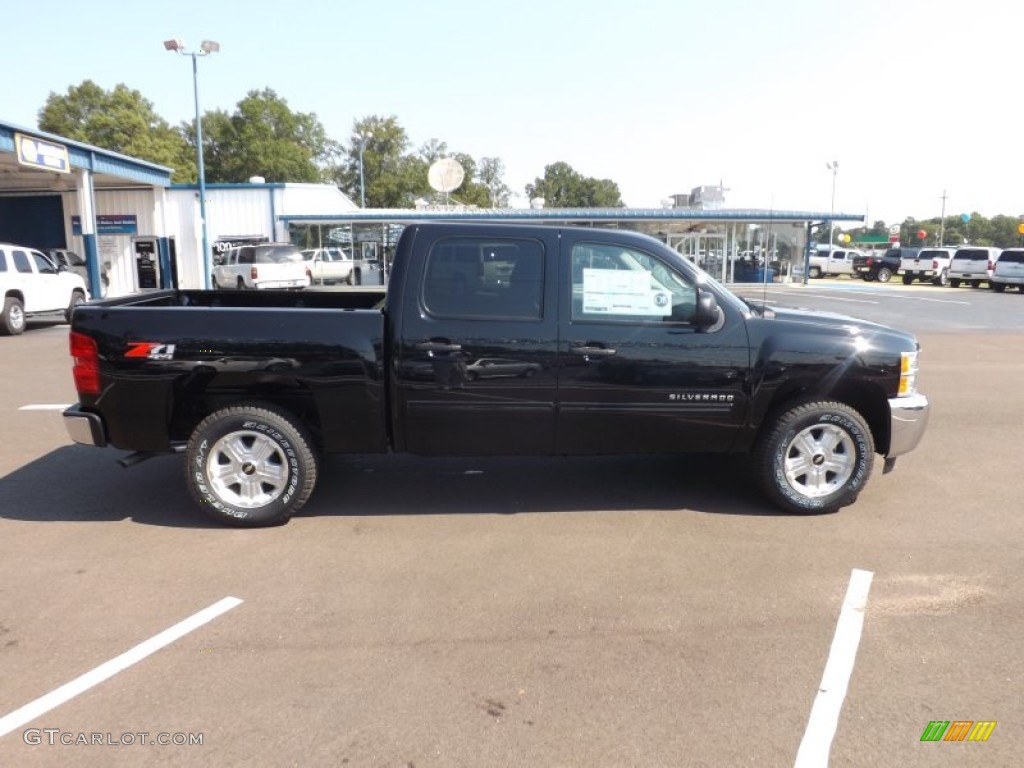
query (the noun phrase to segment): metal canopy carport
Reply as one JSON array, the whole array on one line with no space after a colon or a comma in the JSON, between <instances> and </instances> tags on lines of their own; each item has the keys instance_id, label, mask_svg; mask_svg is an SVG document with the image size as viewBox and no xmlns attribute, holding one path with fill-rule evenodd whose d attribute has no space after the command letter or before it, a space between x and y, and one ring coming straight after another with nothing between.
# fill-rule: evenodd
<instances>
[{"instance_id":1,"label":"metal canopy carport","mask_svg":"<svg viewBox=\"0 0 1024 768\"><path fill-rule=\"evenodd\" d=\"M171 183L171 169L104 149L0 120L0 197L25 197L60 194L68 192L76 192L77 210L67 213L80 216L84 250L92 286L100 285L96 237L95 190L167 188ZM25 147L37 149L38 157L32 157L33 152ZM166 253L161 252L161 261L166 259ZM160 243L167 243L164 236Z\"/></svg>"}]
</instances>

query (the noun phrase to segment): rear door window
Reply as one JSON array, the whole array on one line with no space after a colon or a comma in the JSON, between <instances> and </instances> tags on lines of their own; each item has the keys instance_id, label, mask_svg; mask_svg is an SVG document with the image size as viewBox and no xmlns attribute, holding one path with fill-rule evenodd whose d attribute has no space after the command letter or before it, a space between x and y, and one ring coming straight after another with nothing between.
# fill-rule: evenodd
<instances>
[{"instance_id":1,"label":"rear door window","mask_svg":"<svg viewBox=\"0 0 1024 768\"><path fill-rule=\"evenodd\" d=\"M28 255L25 251L19 250L15 250L12 255L16 272L27 274L31 274L32 270Z\"/></svg>"}]
</instances>

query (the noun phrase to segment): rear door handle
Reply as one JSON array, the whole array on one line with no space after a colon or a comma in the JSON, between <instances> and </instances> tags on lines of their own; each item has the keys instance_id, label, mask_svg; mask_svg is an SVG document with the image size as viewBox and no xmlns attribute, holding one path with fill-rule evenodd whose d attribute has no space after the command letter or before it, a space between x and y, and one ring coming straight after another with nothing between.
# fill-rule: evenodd
<instances>
[{"instance_id":1,"label":"rear door handle","mask_svg":"<svg viewBox=\"0 0 1024 768\"><path fill-rule=\"evenodd\" d=\"M609 357L616 354L616 350L608 348L596 346L585 346L575 346L570 349L571 353L589 357Z\"/></svg>"},{"instance_id":2,"label":"rear door handle","mask_svg":"<svg viewBox=\"0 0 1024 768\"><path fill-rule=\"evenodd\" d=\"M460 352L462 348L461 344L455 344L439 340L429 340L431 341L421 342L416 345L417 350L433 353L449 353Z\"/></svg>"}]
</instances>

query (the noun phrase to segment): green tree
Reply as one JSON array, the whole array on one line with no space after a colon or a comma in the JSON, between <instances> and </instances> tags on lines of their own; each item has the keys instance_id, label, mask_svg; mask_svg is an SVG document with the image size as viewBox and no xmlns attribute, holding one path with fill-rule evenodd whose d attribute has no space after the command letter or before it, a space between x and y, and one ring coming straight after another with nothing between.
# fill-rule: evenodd
<instances>
[{"instance_id":1,"label":"green tree","mask_svg":"<svg viewBox=\"0 0 1024 768\"><path fill-rule=\"evenodd\" d=\"M498 157L483 157L480 162L477 177L480 183L487 188L489 197L488 206L492 208L504 208L508 206L511 190L504 182L503 178L505 170L503 162Z\"/></svg>"},{"instance_id":2,"label":"green tree","mask_svg":"<svg viewBox=\"0 0 1024 768\"><path fill-rule=\"evenodd\" d=\"M89 79L79 85L69 87L67 93L62 95L51 92L38 115L39 126L41 130L168 167L173 170L173 181L180 183L194 181L197 177L194 147L190 148L183 135L156 113L151 102L142 97L140 92L119 83L112 91L105 90Z\"/></svg>"},{"instance_id":3,"label":"green tree","mask_svg":"<svg viewBox=\"0 0 1024 768\"><path fill-rule=\"evenodd\" d=\"M360 200L359 175L359 157L360 137L366 137L363 158L366 204L370 208L411 208L417 198L430 196L431 192L427 179L429 164L422 156L407 154L411 142L395 116L374 115L354 121L349 143L344 147L331 171L331 177L345 193L355 201Z\"/></svg>"},{"instance_id":4,"label":"green tree","mask_svg":"<svg viewBox=\"0 0 1024 768\"><path fill-rule=\"evenodd\" d=\"M203 119L203 137L206 177L209 182L242 183L252 176L261 176L272 182L318 182L327 179L328 169L338 150L336 143L330 140L315 113L292 112L286 101L270 89L249 91L231 116L221 111L208 112ZM191 124L183 124L181 130L195 147L195 134Z\"/></svg>"},{"instance_id":5,"label":"green tree","mask_svg":"<svg viewBox=\"0 0 1024 768\"><path fill-rule=\"evenodd\" d=\"M566 163L560 161L545 167L544 178L537 178L533 184L527 184L525 190L529 198L543 198L547 207L555 208L578 207L624 207L617 184L610 180L602 180L583 176Z\"/></svg>"}]
</instances>

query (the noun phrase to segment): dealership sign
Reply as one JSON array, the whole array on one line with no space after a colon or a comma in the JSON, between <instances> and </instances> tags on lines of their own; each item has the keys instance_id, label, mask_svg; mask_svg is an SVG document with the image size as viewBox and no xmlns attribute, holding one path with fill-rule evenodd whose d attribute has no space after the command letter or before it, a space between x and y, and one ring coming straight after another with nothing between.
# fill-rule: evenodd
<instances>
[{"instance_id":1,"label":"dealership sign","mask_svg":"<svg viewBox=\"0 0 1024 768\"><path fill-rule=\"evenodd\" d=\"M138 234L137 216L124 214L102 215L96 215L96 234L101 235L127 234L132 235ZM76 215L71 217L72 221L72 232L74 236L81 236L81 217Z\"/></svg>"},{"instance_id":2,"label":"dealership sign","mask_svg":"<svg viewBox=\"0 0 1024 768\"><path fill-rule=\"evenodd\" d=\"M21 134L16 132L15 139L18 162L23 165L42 170L64 173L70 173L70 162L67 147L61 144Z\"/></svg>"}]
</instances>

